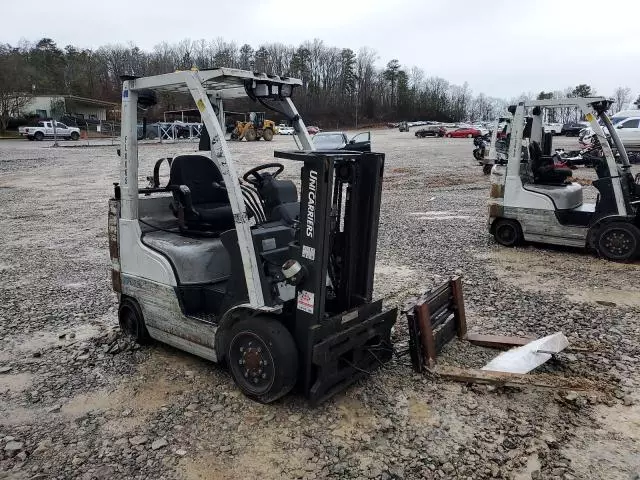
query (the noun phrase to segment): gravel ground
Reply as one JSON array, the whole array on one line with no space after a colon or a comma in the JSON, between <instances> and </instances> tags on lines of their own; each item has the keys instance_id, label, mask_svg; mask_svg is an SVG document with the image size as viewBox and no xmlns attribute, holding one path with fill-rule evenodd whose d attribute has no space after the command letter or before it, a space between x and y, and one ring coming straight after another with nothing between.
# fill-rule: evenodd
<instances>
[{"instance_id":1,"label":"gravel ground","mask_svg":"<svg viewBox=\"0 0 640 480\"><path fill-rule=\"evenodd\" d=\"M639 265L612 264L578 250L531 246L510 250L495 245L486 232L487 179L473 160L471 140L421 139L395 131L375 131L373 148L387 154L375 292L391 305L457 274L463 274L469 329L476 332L541 336L562 330L570 340L571 349L540 369L560 375L591 380L607 387L597 391L572 391L466 385L414 374L403 356L315 410L294 394L268 407L243 398L223 368L163 345L140 348L121 339L116 326L116 297L110 290L106 224L107 202L118 175L115 147L49 148L50 142L0 141L0 342L0 479L113 479L354 478L397 479L406 478L623 479L640 478L640 293L637 283ZM271 143L231 143L240 171L272 159L273 148L293 148L292 138L279 138ZM455 341L448 345L439 361L444 364L480 367L497 352ZM140 179L143 184L157 158L197 149L196 143L142 145ZM400 320L393 335L400 351L406 344L406 325ZM575 176L588 180L594 173L590 169L578 169ZM291 162L284 173L294 179L298 175Z\"/></svg>"}]
</instances>

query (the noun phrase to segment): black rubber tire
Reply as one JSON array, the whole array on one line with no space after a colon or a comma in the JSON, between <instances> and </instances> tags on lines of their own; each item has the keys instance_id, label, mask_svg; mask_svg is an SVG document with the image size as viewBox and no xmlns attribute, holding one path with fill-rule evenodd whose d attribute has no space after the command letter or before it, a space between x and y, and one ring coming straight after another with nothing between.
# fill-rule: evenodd
<instances>
[{"instance_id":1,"label":"black rubber tire","mask_svg":"<svg viewBox=\"0 0 640 480\"><path fill-rule=\"evenodd\" d=\"M37 141L42 141L44 138L44 134L41 132L35 132L34 136L32 137Z\"/></svg>"},{"instance_id":2,"label":"black rubber tire","mask_svg":"<svg viewBox=\"0 0 640 480\"><path fill-rule=\"evenodd\" d=\"M80 136L79 133L75 132L72 132L70 137L71 139L71 140L75 141L79 140Z\"/></svg>"},{"instance_id":3,"label":"black rubber tire","mask_svg":"<svg viewBox=\"0 0 640 480\"><path fill-rule=\"evenodd\" d=\"M483 172L485 175L489 175L491 173L493 165L491 164L487 164L483 165Z\"/></svg>"},{"instance_id":4,"label":"black rubber tire","mask_svg":"<svg viewBox=\"0 0 640 480\"><path fill-rule=\"evenodd\" d=\"M27 136L27 139L30 141L34 141L34 137L32 136Z\"/></svg>"},{"instance_id":5,"label":"black rubber tire","mask_svg":"<svg viewBox=\"0 0 640 480\"><path fill-rule=\"evenodd\" d=\"M499 218L501 219L496 220L493 229L494 237L499 244L509 247L513 247L522 243L523 237L521 226L518 221L510 219Z\"/></svg>"},{"instance_id":6,"label":"black rubber tire","mask_svg":"<svg viewBox=\"0 0 640 480\"><path fill-rule=\"evenodd\" d=\"M230 372L236 384L246 396L261 403L270 403L287 394L296 385L298 368L298 352L292 336L282 323L273 318L265 316L255 316L240 320L232 326L228 335L228 342L225 348L226 358ZM252 364L247 368L248 361Z\"/></svg>"},{"instance_id":7,"label":"black rubber tire","mask_svg":"<svg viewBox=\"0 0 640 480\"><path fill-rule=\"evenodd\" d=\"M255 130L256 129L250 128L245 133L244 137L248 142L259 140L259 139Z\"/></svg>"},{"instance_id":8,"label":"black rubber tire","mask_svg":"<svg viewBox=\"0 0 640 480\"><path fill-rule=\"evenodd\" d=\"M640 229L631 223L623 222L612 222L602 226L596 234L595 245L599 255L609 260L620 262L632 262L637 258L640 252Z\"/></svg>"},{"instance_id":9,"label":"black rubber tire","mask_svg":"<svg viewBox=\"0 0 640 480\"><path fill-rule=\"evenodd\" d=\"M452 138L451 134L446 134L444 135L448 138Z\"/></svg>"},{"instance_id":10,"label":"black rubber tire","mask_svg":"<svg viewBox=\"0 0 640 480\"><path fill-rule=\"evenodd\" d=\"M137 343L144 345L149 343L151 340L143 318L142 312L137 302L133 299L129 297L122 297L118 312L119 324L122 331L125 335L131 338Z\"/></svg>"},{"instance_id":11,"label":"black rubber tire","mask_svg":"<svg viewBox=\"0 0 640 480\"><path fill-rule=\"evenodd\" d=\"M274 135L273 130L272 130L269 128L263 130L262 138L266 141L270 141L272 140Z\"/></svg>"}]
</instances>

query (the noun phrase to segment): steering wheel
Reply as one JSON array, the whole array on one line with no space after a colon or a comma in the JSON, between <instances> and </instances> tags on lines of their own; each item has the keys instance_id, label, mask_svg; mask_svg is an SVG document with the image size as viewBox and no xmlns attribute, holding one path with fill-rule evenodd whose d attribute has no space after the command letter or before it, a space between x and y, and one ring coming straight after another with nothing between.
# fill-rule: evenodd
<instances>
[{"instance_id":1,"label":"steering wheel","mask_svg":"<svg viewBox=\"0 0 640 480\"><path fill-rule=\"evenodd\" d=\"M258 187L262 185L263 179L259 172L266 169L271 168L277 168L276 172L272 174L272 177L275 178L284 170L284 166L279 163L269 163L260 165L249 170L243 175L243 179L252 185Z\"/></svg>"}]
</instances>

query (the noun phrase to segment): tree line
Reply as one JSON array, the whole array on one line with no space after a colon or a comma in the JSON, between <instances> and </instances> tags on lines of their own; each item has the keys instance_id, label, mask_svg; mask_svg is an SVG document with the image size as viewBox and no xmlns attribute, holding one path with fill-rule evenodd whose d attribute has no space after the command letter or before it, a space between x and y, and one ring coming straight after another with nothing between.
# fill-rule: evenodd
<instances>
[{"instance_id":1,"label":"tree line","mask_svg":"<svg viewBox=\"0 0 640 480\"><path fill-rule=\"evenodd\" d=\"M220 38L211 41L199 40L184 40L174 44L160 43L150 51L145 51L134 45L106 45L94 50L79 48L71 45L61 48L51 38L44 38L34 43L24 41L17 45L0 45L0 117L6 118L19 107L16 91L24 95L69 94L117 102L121 93L120 75L146 76L193 68L206 69L224 66L284 75L300 78L304 86L295 93L296 104L308 123L349 126L400 120L436 120L448 122L489 120L497 117L510 102L480 94L474 95L467 83L456 85L436 76L427 76L421 68L404 66L396 59L390 60L384 68L378 68L379 58L375 51L365 47L356 52L350 49L329 46L319 39L304 42L297 47L276 43L266 43L254 48L248 44L238 45ZM174 96L163 96L158 110L191 107L184 99ZM579 86L569 90L571 94L585 93ZM630 96L630 90L621 87L621 96ZM568 91L557 91L549 94L565 95ZM522 98L535 98L523 93Z\"/></svg>"}]
</instances>

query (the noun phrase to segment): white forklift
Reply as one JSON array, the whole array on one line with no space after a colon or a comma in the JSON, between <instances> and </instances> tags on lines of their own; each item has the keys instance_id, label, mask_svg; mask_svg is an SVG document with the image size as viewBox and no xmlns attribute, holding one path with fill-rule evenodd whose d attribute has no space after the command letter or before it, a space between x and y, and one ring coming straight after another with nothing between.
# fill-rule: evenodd
<instances>
[{"instance_id":1,"label":"white forklift","mask_svg":"<svg viewBox=\"0 0 640 480\"><path fill-rule=\"evenodd\" d=\"M390 332L397 315L396 309L382 309L382 300L372 301L373 282L384 160L384 154L341 151L315 151L304 123L290 98L300 80L226 68L204 71L181 71L152 77L123 79L120 175L109 210L109 237L113 287L119 296L119 322L123 331L143 343L151 338L216 362L226 364L236 384L249 398L266 403L277 399L296 387L313 405L335 394L391 358ZM224 99L247 97L289 118L302 149L289 152L275 152L275 156L299 162L301 173L301 197L292 181L277 178L284 168L280 163L262 163L246 172L240 181L224 136ZM185 154L156 162L150 187L138 187L137 111L155 103L155 92L177 92L191 95L209 134L209 153ZM167 185L160 185L159 170L165 160L171 166Z\"/></svg>"},{"instance_id":2,"label":"white forklift","mask_svg":"<svg viewBox=\"0 0 640 480\"><path fill-rule=\"evenodd\" d=\"M626 151L606 112L613 102L601 97L542 100L522 102L508 108L513 117L508 142L508 157L506 165L495 164L491 173L491 188L489 204L489 228L498 243L507 246L514 246L524 241L590 248L603 257L614 261L631 262L640 254L640 184L633 177ZM592 184L598 191L597 203L583 203L583 186L567 180L573 174L571 169L558 167L559 161L552 153L552 132L543 132L543 109L576 107L588 122L600 141L600 161L595 165L598 178ZM608 131L609 136L604 136L603 127Z\"/></svg>"}]
</instances>

